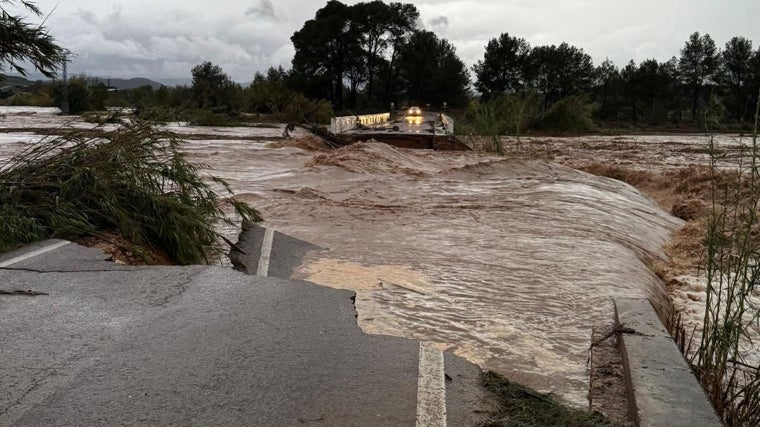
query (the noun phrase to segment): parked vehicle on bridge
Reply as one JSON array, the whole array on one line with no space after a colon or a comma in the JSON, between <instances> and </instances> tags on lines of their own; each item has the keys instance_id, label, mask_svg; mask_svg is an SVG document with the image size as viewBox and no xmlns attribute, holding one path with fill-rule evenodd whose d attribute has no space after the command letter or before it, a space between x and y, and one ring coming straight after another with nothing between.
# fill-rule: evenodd
<instances>
[{"instance_id":1,"label":"parked vehicle on bridge","mask_svg":"<svg viewBox=\"0 0 760 427\"><path fill-rule=\"evenodd\" d=\"M421 116L422 114L422 110L419 108L421 107L413 106L412 107L411 106L407 112L408 117L409 116Z\"/></svg>"}]
</instances>

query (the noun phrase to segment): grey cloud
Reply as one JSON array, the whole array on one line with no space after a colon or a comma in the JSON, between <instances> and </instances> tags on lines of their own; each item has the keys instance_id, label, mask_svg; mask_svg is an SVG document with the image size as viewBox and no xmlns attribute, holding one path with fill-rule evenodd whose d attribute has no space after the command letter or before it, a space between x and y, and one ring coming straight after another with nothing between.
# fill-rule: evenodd
<instances>
[{"instance_id":1,"label":"grey cloud","mask_svg":"<svg viewBox=\"0 0 760 427\"><path fill-rule=\"evenodd\" d=\"M76 13L74 15L76 16L85 22L89 24L93 25L97 24L97 19L96 15L92 12L87 10L82 9L78 9Z\"/></svg>"},{"instance_id":2,"label":"grey cloud","mask_svg":"<svg viewBox=\"0 0 760 427\"><path fill-rule=\"evenodd\" d=\"M274 6L271 0L259 0L258 5L248 8L245 13L246 16L250 16L266 18L277 19L275 11Z\"/></svg>"},{"instance_id":3,"label":"grey cloud","mask_svg":"<svg viewBox=\"0 0 760 427\"><path fill-rule=\"evenodd\" d=\"M288 30L282 31L280 23L244 16L232 8L220 13L206 15L195 13L185 13L179 8L150 13L134 9L115 14L113 10L87 11L76 11L67 16L58 16L50 23L55 25L61 43L77 54L70 66L71 72L114 77L154 76L159 77L174 77L187 76L193 66L207 60L221 66L228 75L239 81L249 81L256 71L264 70L273 65L289 66L291 54L289 38L292 32ZM268 2L262 1L266 11Z\"/></svg>"},{"instance_id":4,"label":"grey cloud","mask_svg":"<svg viewBox=\"0 0 760 427\"><path fill-rule=\"evenodd\" d=\"M438 16L430 20L430 25L434 32L445 32L449 27L449 21L447 17L443 16Z\"/></svg>"},{"instance_id":5,"label":"grey cloud","mask_svg":"<svg viewBox=\"0 0 760 427\"><path fill-rule=\"evenodd\" d=\"M249 80L255 71L264 71L271 65L288 67L294 51L289 38L328 0L223 0L223 6L214 7L202 0L137 0L109 2L94 0L36 0L44 12L55 10L45 25L61 44L80 55L71 65L72 72L86 72L93 75L111 74L115 77L132 77L138 73L150 77L189 77L191 67L207 59L219 65L236 80ZM532 46L568 42L584 49L598 63L608 57L620 66L633 59L637 62L652 57L664 61L677 54L691 32L710 33L720 47L733 35L744 35L760 45L760 30L755 21L760 12L760 2L756 0L732 0L731 7L718 0L701 0L700 6L684 14L682 0L639 0L635 2L611 2L607 0L564 0L560 2L538 2L533 0L421 0L414 3L420 11L420 26L434 31L454 44L460 57L470 66L482 57L484 47L489 40L503 32L525 38ZM349 5L363 0L342 0Z\"/></svg>"}]
</instances>

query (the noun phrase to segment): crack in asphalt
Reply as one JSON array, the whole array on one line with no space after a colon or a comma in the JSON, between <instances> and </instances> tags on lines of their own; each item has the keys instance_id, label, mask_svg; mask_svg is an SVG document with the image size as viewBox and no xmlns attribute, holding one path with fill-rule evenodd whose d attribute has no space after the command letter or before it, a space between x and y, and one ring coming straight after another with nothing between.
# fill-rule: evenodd
<instances>
[{"instance_id":1,"label":"crack in asphalt","mask_svg":"<svg viewBox=\"0 0 760 427\"><path fill-rule=\"evenodd\" d=\"M71 270L43 270L27 268L0 267L0 271L15 271L28 272L42 274L75 274L79 273L102 272L106 273L109 272L122 272L145 271L155 271L157 267L147 268L114 269L93 269Z\"/></svg>"},{"instance_id":2,"label":"crack in asphalt","mask_svg":"<svg viewBox=\"0 0 760 427\"><path fill-rule=\"evenodd\" d=\"M28 389L18 398L12 403L5 407L0 408L0 415L4 415L8 413L9 410L16 406L21 405L28 395L41 386L50 375L45 375L43 376L32 380L32 383Z\"/></svg>"},{"instance_id":3,"label":"crack in asphalt","mask_svg":"<svg viewBox=\"0 0 760 427\"><path fill-rule=\"evenodd\" d=\"M159 299L156 303L151 303L151 305L159 307L163 307L170 303L173 299L180 296L186 292L188 287L194 280L194 275L189 275L182 278L180 282L172 286L172 289L178 289L178 292L166 294ZM178 282L180 279L178 277Z\"/></svg>"}]
</instances>

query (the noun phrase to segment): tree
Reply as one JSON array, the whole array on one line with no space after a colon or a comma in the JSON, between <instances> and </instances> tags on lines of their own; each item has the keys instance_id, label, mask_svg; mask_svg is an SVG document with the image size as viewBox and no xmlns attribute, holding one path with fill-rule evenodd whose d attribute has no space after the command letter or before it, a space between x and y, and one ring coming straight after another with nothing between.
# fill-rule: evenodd
<instances>
[{"instance_id":1,"label":"tree","mask_svg":"<svg viewBox=\"0 0 760 427\"><path fill-rule=\"evenodd\" d=\"M479 61L472 67L476 77L475 87L486 98L519 91L524 83L523 70L530 51L530 46L523 38L511 37L508 33L503 33L497 38L491 39L485 47L484 59Z\"/></svg>"},{"instance_id":2,"label":"tree","mask_svg":"<svg viewBox=\"0 0 760 427\"><path fill-rule=\"evenodd\" d=\"M667 79L667 90L670 101L669 104L669 108L671 112L675 111L675 115L672 118L676 121L682 121L682 114L683 112L681 98L682 91L681 84L681 76L678 67L678 59L674 56L668 61L660 64L661 71Z\"/></svg>"},{"instance_id":3,"label":"tree","mask_svg":"<svg viewBox=\"0 0 760 427\"><path fill-rule=\"evenodd\" d=\"M621 70L620 74L623 87L623 91L628 102L631 108L631 118L633 122L638 122L637 105L637 99L640 92L639 83L639 77L638 68L633 60L630 60L628 64Z\"/></svg>"},{"instance_id":4,"label":"tree","mask_svg":"<svg viewBox=\"0 0 760 427\"><path fill-rule=\"evenodd\" d=\"M352 64L354 69L352 74L361 78L352 80L352 94L355 98L358 84L365 76L367 83L367 98L371 101L373 96L375 76L377 71L378 59L387 47L389 31L393 17L391 7L379 0L366 3L358 3L352 7L353 17L358 26L361 46L364 52L364 60L355 57Z\"/></svg>"},{"instance_id":5,"label":"tree","mask_svg":"<svg viewBox=\"0 0 760 427\"><path fill-rule=\"evenodd\" d=\"M349 61L353 56L362 54L359 44L359 28L352 19L352 12L350 7L336 0L330 0L323 8L318 10L314 19L307 21L302 28L291 37L295 50L294 58L292 62L294 71L309 80L313 81L313 76L329 82L330 86L329 98L338 109L343 109L343 91L345 74L349 66Z\"/></svg>"},{"instance_id":6,"label":"tree","mask_svg":"<svg viewBox=\"0 0 760 427\"><path fill-rule=\"evenodd\" d=\"M351 105L355 106L363 93L368 105L374 105L379 97L386 101L393 99L400 71L397 60L400 49L416 25L419 14L415 6L411 4L394 3L386 4L379 0L358 3L350 7L336 0L332 0L316 13L315 18L306 22L302 28L294 33L291 39L296 50L293 61L294 82L312 98L329 98L337 108L343 109L344 87L349 85ZM378 97L377 86L385 84L385 96Z\"/></svg>"},{"instance_id":7,"label":"tree","mask_svg":"<svg viewBox=\"0 0 760 427\"><path fill-rule=\"evenodd\" d=\"M94 84L91 84L88 88L89 95L88 99L89 107L94 110L104 110L106 107L105 103L108 93L108 89L106 85L102 82L99 81Z\"/></svg>"},{"instance_id":8,"label":"tree","mask_svg":"<svg viewBox=\"0 0 760 427\"><path fill-rule=\"evenodd\" d=\"M236 85L223 71L221 67L207 61L192 68L192 80L193 100L198 108L223 109L228 113L238 107L239 102L236 98Z\"/></svg>"},{"instance_id":9,"label":"tree","mask_svg":"<svg viewBox=\"0 0 760 427\"><path fill-rule=\"evenodd\" d=\"M641 100L645 101L644 106L644 110L648 113L647 117L652 124L664 121L667 117L666 105L668 98L669 80L669 76L666 63L661 64L655 59L647 59L640 64L637 71L638 85Z\"/></svg>"},{"instance_id":10,"label":"tree","mask_svg":"<svg viewBox=\"0 0 760 427\"><path fill-rule=\"evenodd\" d=\"M33 25L20 16L11 15L2 5L18 3L31 13L38 17L42 16L41 11L34 2L23 0L0 0L0 71L5 65L25 76L28 72L21 64L28 61L40 72L47 77L52 78L61 65L64 58L64 51L42 25Z\"/></svg>"},{"instance_id":11,"label":"tree","mask_svg":"<svg viewBox=\"0 0 760 427\"><path fill-rule=\"evenodd\" d=\"M419 18L419 12L413 4L404 4L393 1L390 5L391 16L389 28L389 38L388 43L391 50L390 57L388 61L386 80L386 89L385 100L390 101L399 102L395 94L400 74L400 70L397 59L402 46L407 42L407 40L416 29L416 23Z\"/></svg>"},{"instance_id":12,"label":"tree","mask_svg":"<svg viewBox=\"0 0 760 427\"><path fill-rule=\"evenodd\" d=\"M247 98L248 106L252 111L259 113L279 113L286 107L293 94L292 90L288 88L289 74L281 67L270 67L265 75L257 72L247 92L248 100Z\"/></svg>"},{"instance_id":13,"label":"tree","mask_svg":"<svg viewBox=\"0 0 760 427\"><path fill-rule=\"evenodd\" d=\"M456 54L455 48L446 39L440 39L432 32L421 30L412 34L409 40L401 50L399 60L400 73L407 99L411 102L441 104L445 102L453 106L465 106L468 97L469 77L466 66Z\"/></svg>"},{"instance_id":14,"label":"tree","mask_svg":"<svg viewBox=\"0 0 760 427\"><path fill-rule=\"evenodd\" d=\"M700 37L699 32L694 32L690 37L681 51L681 56L679 62L679 70L686 83L691 86L692 92L692 120L696 120L696 115L700 92L703 86L706 82L714 77L719 65L718 58L717 49L714 42L708 33Z\"/></svg>"},{"instance_id":15,"label":"tree","mask_svg":"<svg viewBox=\"0 0 760 427\"><path fill-rule=\"evenodd\" d=\"M90 109L90 94L87 83L86 77L72 77L68 82L68 86L64 87L63 83L59 82L55 82L53 88L54 105L62 105L64 97L64 91L66 91L66 98L69 104L69 113L74 114L79 114Z\"/></svg>"},{"instance_id":16,"label":"tree","mask_svg":"<svg viewBox=\"0 0 760 427\"><path fill-rule=\"evenodd\" d=\"M599 67L597 67L595 71L596 83L599 88L601 88L602 94L601 93L602 101L599 111L601 119L607 119L611 114L613 119L616 118L616 110L610 107L610 103L608 102L609 94L620 78L620 73L618 69L610 59L606 58Z\"/></svg>"},{"instance_id":17,"label":"tree","mask_svg":"<svg viewBox=\"0 0 760 427\"><path fill-rule=\"evenodd\" d=\"M745 88L751 75L751 62L753 53L752 48L752 42L744 37L733 37L730 41L726 43L725 49L722 54L723 75L733 90L733 99L732 106L734 118L741 121L745 119L745 109L747 105Z\"/></svg>"},{"instance_id":18,"label":"tree","mask_svg":"<svg viewBox=\"0 0 760 427\"><path fill-rule=\"evenodd\" d=\"M758 96L760 92L760 49L758 49L751 57L749 69L750 76L747 82L747 93L749 93L748 108L746 111L751 111L751 107L757 105L758 101Z\"/></svg>"},{"instance_id":19,"label":"tree","mask_svg":"<svg viewBox=\"0 0 760 427\"><path fill-rule=\"evenodd\" d=\"M544 111L548 111L550 104L564 97L589 90L593 84L595 72L591 58L583 50L563 42L558 46L541 46L533 48L527 60L525 75L536 90L544 95Z\"/></svg>"}]
</instances>

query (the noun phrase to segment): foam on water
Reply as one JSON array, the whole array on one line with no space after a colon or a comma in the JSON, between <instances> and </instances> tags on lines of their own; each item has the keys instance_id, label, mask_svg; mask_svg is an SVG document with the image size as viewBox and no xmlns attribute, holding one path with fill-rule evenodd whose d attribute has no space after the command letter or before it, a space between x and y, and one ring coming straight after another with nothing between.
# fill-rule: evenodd
<instances>
[{"instance_id":1,"label":"foam on water","mask_svg":"<svg viewBox=\"0 0 760 427\"><path fill-rule=\"evenodd\" d=\"M681 222L664 212L634 188L618 181L597 177L552 163L500 160L483 154L400 150L381 144L359 144L303 161L303 156L241 150L235 153L241 164L260 164L289 171L287 176L242 181L238 171L230 171L238 190L263 212L271 226L330 249L310 255L297 277L328 285L356 290L360 326L367 332L397 335L437 343L484 366L544 390L551 390L580 406L585 405L588 386L586 363L592 324L611 322L613 296L648 296L663 302L665 289L649 268L650 262L665 259L661 247ZM210 165L215 172L225 177L225 170ZM399 272L392 278L387 271Z\"/></svg>"}]
</instances>

